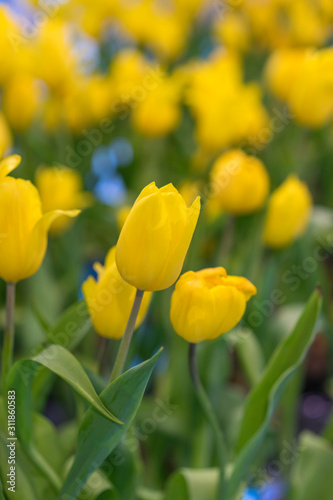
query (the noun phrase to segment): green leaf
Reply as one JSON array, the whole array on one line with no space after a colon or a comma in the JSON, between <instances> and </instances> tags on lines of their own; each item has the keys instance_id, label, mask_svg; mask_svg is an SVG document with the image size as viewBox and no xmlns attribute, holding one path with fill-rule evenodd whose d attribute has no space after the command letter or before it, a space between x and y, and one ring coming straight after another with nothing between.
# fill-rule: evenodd
<instances>
[{"instance_id":1,"label":"green leaf","mask_svg":"<svg viewBox=\"0 0 333 500\"><path fill-rule=\"evenodd\" d=\"M167 486L165 500L214 500L216 499L219 476L219 469L181 469L174 473L169 480Z\"/></svg>"},{"instance_id":2,"label":"green leaf","mask_svg":"<svg viewBox=\"0 0 333 500\"><path fill-rule=\"evenodd\" d=\"M162 351L162 348L155 356L126 372L103 390L100 397L106 407L114 410L125 424L120 425L105 418L92 407L87 411L80 426L77 449L74 462L67 476L60 496L61 500L73 500L78 496L88 478L104 461L123 438L131 423L138 409L151 373Z\"/></svg>"},{"instance_id":3,"label":"green leaf","mask_svg":"<svg viewBox=\"0 0 333 500\"><path fill-rule=\"evenodd\" d=\"M319 313L322 301L320 292L316 290L310 298L300 318L291 334L281 342L275 351L264 372L260 381L252 390L247 400L240 430L236 459L232 473L228 482L227 499L233 499L266 434L273 413L287 383L303 361L315 335L314 329Z\"/></svg>"},{"instance_id":4,"label":"green leaf","mask_svg":"<svg viewBox=\"0 0 333 500\"><path fill-rule=\"evenodd\" d=\"M38 314L40 324L44 328L47 338L50 343L60 345L72 351L76 348L91 329L91 321L84 301L79 301L69 307L63 314L55 325L51 326ZM34 400L34 407L39 410L43 408L46 399L53 384L54 376L46 367L39 370L34 379L32 388Z\"/></svg>"},{"instance_id":5,"label":"green leaf","mask_svg":"<svg viewBox=\"0 0 333 500\"><path fill-rule=\"evenodd\" d=\"M47 333L49 342L60 345L71 351L75 349L85 336L91 330L91 320L84 301L78 301L67 309L60 318L58 322L53 326L50 329Z\"/></svg>"},{"instance_id":6,"label":"green leaf","mask_svg":"<svg viewBox=\"0 0 333 500\"><path fill-rule=\"evenodd\" d=\"M140 487L137 493L137 500L164 500L164 498L165 498L163 493L158 491L147 489L149 488Z\"/></svg>"},{"instance_id":7,"label":"green leaf","mask_svg":"<svg viewBox=\"0 0 333 500\"><path fill-rule=\"evenodd\" d=\"M8 490L6 481L7 481L6 475L9 471L8 458L8 450L7 446L8 442L4 434L0 433L0 478L2 482L5 486L6 496L9 500L39 500L30 482L28 477L25 472L22 468L18 456L17 457L15 466L16 470L16 484L15 493Z\"/></svg>"},{"instance_id":8,"label":"green leaf","mask_svg":"<svg viewBox=\"0 0 333 500\"><path fill-rule=\"evenodd\" d=\"M30 360L23 360L15 364L8 375L7 381L7 388L16 391L17 421L17 435L24 443L29 443L32 436L32 406L31 389L33 380L39 366L45 366L54 373L62 378L68 383L95 408L102 414L109 419L120 422L116 417L114 417L99 398L83 368L74 356L66 349L58 345L50 345L40 353Z\"/></svg>"},{"instance_id":9,"label":"green leaf","mask_svg":"<svg viewBox=\"0 0 333 500\"><path fill-rule=\"evenodd\" d=\"M232 333L235 337L235 349L247 380L252 386L259 382L260 379L265 366L264 357L261 346L257 338L253 332L246 328L241 328ZM237 340L238 330L239 332L239 339Z\"/></svg>"},{"instance_id":10,"label":"green leaf","mask_svg":"<svg viewBox=\"0 0 333 500\"><path fill-rule=\"evenodd\" d=\"M79 495L78 500L120 500L119 495L116 489L101 471L96 470L90 477L85 485L81 495Z\"/></svg>"},{"instance_id":11,"label":"green leaf","mask_svg":"<svg viewBox=\"0 0 333 500\"><path fill-rule=\"evenodd\" d=\"M0 500L5 500L4 491L1 478L0 476Z\"/></svg>"},{"instance_id":12,"label":"green leaf","mask_svg":"<svg viewBox=\"0 0 333 500\"><path fill-rule=\"evenodd\" d=\"M333 468L333 451L329 443L321 437L308 432L303 432L300 437L299 448L300 451L292 468L291 477L291 489L290 500L312 500L317 498L321 500L332 500L333 478L332 472Z\"/></svg>"}]
</instances>

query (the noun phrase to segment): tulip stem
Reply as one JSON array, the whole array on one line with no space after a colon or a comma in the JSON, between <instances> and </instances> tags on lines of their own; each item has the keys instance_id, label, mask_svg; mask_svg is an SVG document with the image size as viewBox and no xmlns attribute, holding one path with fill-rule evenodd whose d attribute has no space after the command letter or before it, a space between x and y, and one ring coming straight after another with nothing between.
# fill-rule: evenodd
<instances>
[{"instance_id":1,"label":"tulip stem","mask_svg":"<svg viewBox=\"0 0 333 500\"><path fill-rule=\"evenodd\" d=\"M128 352L138 316L144 293L144 291L137 289L136 294L130 315L119 348L113 369L111 375L110 382L112 382L121 375L125 364Z\"/></svg>"},{"instance_id":2,"label":"tulip stem","mask_svg":"<svg viewBox=\"0 0 333 500\"><path fill-rule=\"evenodd\" d=\"M5 386L5 380L10 369L12 365L13 358L14 342L15 331L14 330L14 322L15 300L15 283L6 283L6 315L5 324L3 345L2 364L2 379L3 389Z\"/></svg>"},{"instance_id":3,"label":"tulip stem","mask_svg":"<svg viewBox=\"0 0 333 500\"><path fill-rule=\"evenodd\" d=\"M196 349L197 345L193 343L189 343L189 368L191 377L196 394L202 409L212 429L215 438L215 442L218 456L220 473L219 476L219 481L216 500L224 500L226 496L226 488L225 473L227 453L223 434L213 408L204 388L201 382L198 370L196 355Z\"/></svg>"}]
</instances>

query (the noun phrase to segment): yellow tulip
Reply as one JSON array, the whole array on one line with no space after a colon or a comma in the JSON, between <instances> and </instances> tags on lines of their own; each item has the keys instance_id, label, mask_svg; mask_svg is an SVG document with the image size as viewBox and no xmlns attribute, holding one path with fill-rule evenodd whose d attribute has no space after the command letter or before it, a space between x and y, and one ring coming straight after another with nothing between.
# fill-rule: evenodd
<instances>
[{"instance_id":1,"label":"yellow tulip","mask_svg":"<svg viewBox=\"0 0 333 500\"><path fill-rule=\"evenodd\" d=\"M179 275L196 226L200 210L200 197L196 198L192 205L188 208L184 200L171 183L159 189L154 182L144 188L134 204L131 211L126 220L119 237L116 253L116 260L119 271L124 280L141 290L155 291L167 288L175 282Z\"/></svg>"},{"instance_id":2,"label":"yellow tulip","mask_svg":"<svg viewBox=\"0 0 333 500\"><path fill-rule=\"evenodd\" d=\"M91 275L83 284L82 289L94 327L97 333L104 337L118 339L122 337L132 308L136 292L135 288L123 280L118 271L115 260L115 246L108 253L103 267L100 263L95 263L94 268L98 275L97 282ZM151 298L151 293L147 292L144 295L136 324L136 328L141 324L146 314Z\"/></svg>"},{"instance_id":3,"label":"yellow tulip","mask_svg":"<svg viewBox=\"0 0 333 500\"><path fill-rule=\"evenodd\" d=\"M3 93L3 108L6 116L13 129L21 131L26 130L31 124L35 116L40 101L41 93L41 89L36 79L27 74L18 74L9 81L5 87Z\"/></svg>"},{"instance_id":4,"label":"yellow tulip","mask_svg":"<svg viewBox=\"0 0 333 500\"><path fill-rule=\"evenodd\" d=\"M291 82L294 82L298 75L307 57L310 57L312 51L309 49L298 48L300 49L282 49L274 51L269 58L265 68L265 78L271 92L280 99L285 101L288 99L291 92L292 86Z\"/></svg>"},{"instance_id":5,"label":"yellow tulip","mask_svg":"<svg viewBox=\"0 0 333 500\"><path fill-rule=\"evenodd\" d=\"M146 96L132 111L132 122L135 129L144 136L151 137L162 137L168 134L178 126L181 116L181 111L179 103L179 87L178 83L171 80L161 83L154 89L149 91ZM155 112L158 108L158 113Z\"/></svg>"},{"instance_id":6,"label":"yellow tulip","mask_svg":"<svg viewBox=\"0 0 333 500\"><path fill-rule=\"evenodd\" d=\"M211 173L212 197L216 197L220 204L221 209L229 213L236 215L248 214L258 210L263 206L268 195L270 182L269 177L264 165L258 158L247 155L240 150L232 150L225 153L218 158L213 166Z\"/></svg>"},{"instance_id":7,"label":"yellow tulip","mask_svg":"<svg viewBox=\"0 0 333 500\"><path fill-rule=\"evenodd\" d=\"M272 193L268 206L264 231L264 240L266 245L273 248L281 248L290 245L295 239L303 234L307 227L311 212L312 206L312 197L306 184L301 182L296 176L292 175L287 178L285 182Z\"/></svg>"},{"instance_id":8,"label":"yellow tulip","mask_svg":"<svg viewBox=\"0 0 333 500\"><path fill-rule=\"evenodd\" d=\"M206 340L212 340L234 328L244 315L247 301L257 293L256 287L245 278L236 276L228 276L226 270L222 267L218 267L195 272L191 271L182 275L177 283L171 299L170 319L176 333L191 343L196 343Z\"/></svg>"},{"instance_id":9,"label":"yellow tulip","mask_svg":"<svg viewBox=\"0 0 333 500\"><path fill-rule=\"evenodd\" d=\"M92 198L91 193L84 192L82 179L79 173L75 170L64 167L40 167L36 173L36 183L41 199L44 213L55 209L70 210L79 208L83 208L89 204ZM54 234L60 233L68 229L71 224L71 220L66 217L58 217L52 224L49 231Z\"/></svg>"},{"instance_id":10,"label":"yellow tulip","mask_svg":"<svg viewBox=\"0 0 333 500\"><path fill-rule=\"evenodd\" d=\"M3 114L0 111L0 159L12 146L12 141L13 143L12 135L6 120Z\"/></svg>"},{"instance_id":11,"label":"yellow tulip","mask_svg":"<svg viewBox=\"0 0 333 500\"><path fill-rule=\"evenodd\" d=\"M54 220L63 215L74 217L80 212L76 210L68 211L56 210L43 214L41 200L37 189L28 181L6 176L19 164L21 159L17 154L4 159L0 163L0 197L1 201L0 208L0 277L8 282L15 283L32 275L38 270L43 260L47 246L47 231Z\"/></svg>"}]
</instances>

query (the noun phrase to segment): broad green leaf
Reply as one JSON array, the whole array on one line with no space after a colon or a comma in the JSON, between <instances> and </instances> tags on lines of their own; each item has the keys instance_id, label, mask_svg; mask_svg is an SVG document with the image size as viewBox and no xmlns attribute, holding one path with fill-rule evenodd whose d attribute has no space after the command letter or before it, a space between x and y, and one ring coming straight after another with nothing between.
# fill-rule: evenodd
<instances>
[{"instance_id":1,"label":"broad green leaf","mask_svg":"<svg viewBox=\"0 0 333 500\"><path fill-rule=\"evenodd\" d=\"M147 489L149 488L140 487L137 493L137 500L164 500L165 496L164 497L164 493L158 491Z\"/></svg>"},{"instance_id":2,"label":"broad green leaf","mask_svg":"<svg viewBox=\"0 0 333 500\"><path fill-rule=\"evenodd\" d=\"M55 325L51 327L47 333L48 338L48 342L60 345L71 351L76 348L78 344L82 341L85 336L91 329L91 320L84 301L78 301L66 310Z\"/></svg>"},{"instance_id":3,"label":"broad green leaf","mask_svg":"<svg viewBox=\"0 0 333 500\"><path fill-rule=\"evenodd\" d=\"M232 333L235 335L235 349L247 380L252 386L259 382L265 365L262 349L257 338L251 330L246 328L241 328ZM240 337L237 339L238 332Z\"/></svg>"},{"instance_id":4,"label":"broad green leaf","mask_svg":"<svg viewBox=\"0 0 333 500\"><path fill-rule=\"evenodd\" d=\"M39 366L45 366L54 373L62 378L69 384L95 408L102 414L108 418L120 422L117 418L112 415L99 398L83 368L74 356L66 349L58 345L50 345L40 353L30 360L23 360L15 364L9 374L6 382L8 389L16 390L17 422L17 434L25 443L29 443L32 435L32 406L31 389L33 380Z\"/></svg>"},{"instance_id":5,"label":"broad green leaf","mask_svg":"<svg viewBox=\"0 0 333 500\"><path fill-rule=\"evenodd\" d=\"M25 472L22 468L20 464L18 456L17 457L15 466L16 468L16 484L15 493L8 490L7 478L6 474L9 472L8 457L8 450L7 446L8 442L5 435L0 432L0 478L4 486L4 489L6 493L6 497L9 500L40 500L33 488L28 477Z\"/></svg>"},{"instance_id":6,"label":"broad green leaf","mask_svg":"<svg viewBox=\"0 0 333 500\"><path fill-rule=\"evenodd\" d=\"M172 475L168 482L166 491L165 500L216 500L218 482L219 478L219 473L218 469L181 469Z\"/></svg>"},{"instance_id":7,"label":"broad green leaf","mask_svg":"<svg viewBox=\"0 0 333 500\"><path fill-rule=\"evenodd\" d=\"M104 461L108 457L124 436L130 425L138 409L150 376L162 350L160 350L154 357L129 370L104 389L100 397L106 407L111 408L125 424L120 425L107 419L92 407L87 411L80 426L77 449L74 462L67 476L60 496L61 500L73 500L77 498L88 478Z\"/></svg>"},{"instance_id":8,"label":"broad green leaf","mask_svg":"<svg viewBox=\"0 0 333 500\"><path fill-rule=\"evenodd\" d=\"M38 314L39 321L44 330L49 343L60 345L72 351L76 348L91 329L91 321L84 301L79 301L69 307L62 315L55 325L51 326L42 318ZM46 367L39 370L34 379L33 384L33 389L34 407L37 409L42 409L53 384L54 376Z\"/></svg>"},{"instance_id":9,"label":"broad green leaf","mask_svg":"<svg viewBox=\"0 0 333 500\"><path fill-rule=\"evenodd\" d=\"M0 476L0 500L5 500L4 492L2 483L1 478Z\"/></svg>"},{"instance_id":10,"label":"broad green leaf","mask_svg":"<svg viewBox=\"0 0 333 500\"><path fill-rule=\"evenodd\" d=\"M101 471L96 470L89 478L83 489L81 493L78 497L78 500L120 500L119 494L115 488Z\"/></svg>"},{"instance_id":11,"label":"broad green leaf","mask_svg":"<svg viewBox=\"0 0 333 500\"><path fill-rule=\"evenodd\" d=\"M231 476L228 482L227 499L233 499L264 438L274 411L286 385L303 361L315 335L314 329L321 305L321 293L316 290L310 298L299 320L291 334L281 342L275 351L264 372L260 381L252 390L247 400L241 426L235 463Z\"/></svg>"},{"instance_id":12,"label":"broad green leaf","mask_svg":"<svg viewBox=\"0 0 333 500\"><path fill-rule=\"evenodd\" d=\"M292 468L291 477L291 487L290 500L312 500L316 499L325 500L331 500L333 489L333 451L329 443L324 439L309 432L305 432L301 434L299 444L299 453Z\"/></svg>"}]
</instances>

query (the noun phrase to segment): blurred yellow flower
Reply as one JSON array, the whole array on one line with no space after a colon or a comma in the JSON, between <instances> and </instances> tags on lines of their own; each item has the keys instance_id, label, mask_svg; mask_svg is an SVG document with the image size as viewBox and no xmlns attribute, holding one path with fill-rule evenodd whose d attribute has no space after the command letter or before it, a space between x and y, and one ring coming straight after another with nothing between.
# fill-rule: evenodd
<instances>
[{"instance_id":1,"label":"blurred yellow flower","mask_svg":"<svg viewBox=\"0 0 333 500\"><path fill-rule=\"evenodd\" d=\"M329 121L333 119L333 48L328 48L317 51L306 59L293 83L291 92L289 98L289 106L297 121L303 125L313 127L319 127L324 125Z\"/></svg>"},{"instance_id":2,"label":"blurred yellow flower","mask_svg":"<svg viewBox=\"0 0 333 500\"><path fill-rule=\"evenodd\" d=\"M246 19L239 12L231 11L222 16L218 16L214 26L214 30L217 37L224 44L227 49L234 50L238 50L244 52L248 50L250 45L250 38L249 27L246 22Z\"/></svg>"},{"instance_id":3,"label":"blurred yellow flower","mask_svg":"<svg viewBox=\"0 0 333 500\"><path fill-rule=\"evenodd\" d=\"M293 83L298 75L305 60L311 55L312 51L311 49L280 49L273 52L270 56L266 64L265 71L265 77L270 91L277 97L282 100L287 101L293 85Z\"/></svg>"},{"instance_id":4,"label":"blurred yellow flower","mask_svg":"<svg viewBox=\"0 0 333 500\"><path fill-rule=\"evenodd\" d=\"M82 289L94 327L97 333L104 337L118 339L122 337L132 308L136 292L136 288L124 281L118 271L115 260L115 246L109 250L103 267L100 263L94 263L94 268L98 275L97 282L91 275L83 284ZM146 314L152 295L150 292L145 292L135 327L136 328L141 324Z\"/></svg>"},{"instance_id":5,"label":"blurred yellow flower","mask_svg":"<svg viewBox=\"0 0 333 500\"><path fill-rule=\"evenodd\" d=\"M116 252L116 260L119 271L123 278L129 283L141 290L155 291L167 288L175 282L179 275L196 226L200 210L200 197L196 198L192 205L188 208L184 200L172 184L167 185L158 189L154 182L143 189L133 206L131 211L126 220L119 237Z\"/></svg>"},{"instance_id":6,"label":"blurred yellow flower","mask_svg":"<svg viewBox=\"0 0 333 500\"><path fill-rule=\"evenodd\" d=\"M0 159L12 146L12 135L7 122L2 112L0 112Z\"/></svg>"},{"instance_id":7,"label":"blurred yellow flower","mask_svg":"<svg viewBox=\"0 0 333 500\"><path fill-rule=\"evenodd\" d=\"M44 213L58 209L65 210L81 209L92 203L92 194L83 191L83 183L80 175L77 171L61 166L56 167L39 167L36 172L36 183L40 196ZM65 231L71 226L72 222L68 217L58 217L52 224L50 228L50 233L57 234Z\"/></svg>"},{"instance_id":8,"label":"blurred yellow flower","mask_svg":"<svg viewBox=\"0 0 333 500\"><path fill-rule=\"evenodd\" d=\"M241 320L246 308L246 302L257 293L256 287L245 278L236 276L228 276L226 270L222 267L218 267L195 272L191 271L182 275L177 283L171 299L170 319L176 333L189 342L196 343L206 340L212 340L232 329Z\"/></svg>"},{"instance_id":9,"label":"blurred yellow flower","mask_svg":"<svg viewBox=\"0 0 333 500\"><path fill-rule=\"evenodd\" d=\"M143 100L136 104L132 112L132 119L133 127L144 136L151 137L162 137L168 134L177 127L181 117L181 111L179 102L180 98L180 89L178 84L171 79L163 81L157 85L155 89L149 90Z\"/></svg>"},{"instance_id":10,"label":"blurred yellow flower","mask_svg":"<svg viewBox=\"0 0 333 500\"><path fill-rule=\"evenodd\" d=\"M302 182L294 175L290 175L272 194L268 204L267 212L264 231L264 239L266 246L274 248L282 248L291 244L293 241L304 233L308 224L312 208L312 197L306 184Z\"/></svg>"},{"instance_id":11,"label":"blurred yellow flower","mask_svg":"<svg viewBox=\"0 0 333 500\"><path fill-rule=\"evenodd\" d=\"M2 100L4 112L10 124L15 130L22 131L26 130L31 124L35 116L40 100L41 94L41 90L35 78L27 74L18 74L6 83L3 93Z\"/></svg>"},{"instance_id":12,"label":"blurred yellow flower","mask_svg":"<svg viewBox=\"0 0 333 500\"><path fill-rule=\"evenodd\" d=\"M235 54L217 49L208 60L198 62L191 70L192 75L187 92L187 101L194 116L196 124L196 134L199 145L204 149L211 152L218 152L222 149L244 141L248 141L250 137L257 137L264 128L268 126L268 116L264 107L261 102L261 95L260 88L254 83L244 84L242 80L242 68L240 60Z\"/></svg>"},{"instance_id":13,"label":"blurred yellow flower","mask_svg":"<svg viewBox=\"0 0 333 500\"><path fill-rule=\"evenodd\" d=\"M70 26L65 24L61 19L55 18L53 19L49 18L47 23L41 25L36 34L33 59L35 67L35 75L45 81L53 91L57 91L68 84L71 79L75 79L79 72L79 64L77 56L73 49L71 38Z\"/></svg>"},{"instance_id":14,"label":"blurred yellow flower","mask_svg":"<svg viewBox=\"0 0 333 500\"><path fill-rule=\"evenodd\" d=\"M43 260L47 246L47 233L52 222L62 215L73 217L79 214L78 210L65 211L61 210L55 210L43 214L41 200L37 189L28 181L6 176L20 163L21 159L17 154L4 159L0 163L0 197L1 201L0 208L0 277L6 281L14 283L31 276L38 270Z\"/></svg>"},{"instance_id":15,"label":"blurred yellow flower","mask_svg":"<svg viewBox=\"0 0 333 500\"><path fill-rule=\"evenodd\" d=\"M246 155L242 150L230 150L219 157L214 164L210 176L210 181L212 188L212 198L217 197L221 208L226 212L236 215L248 214L258 210L264 205L269 192L270 183L268 174L264 165L257 157Z\"/></svg>"}]
</instances>

